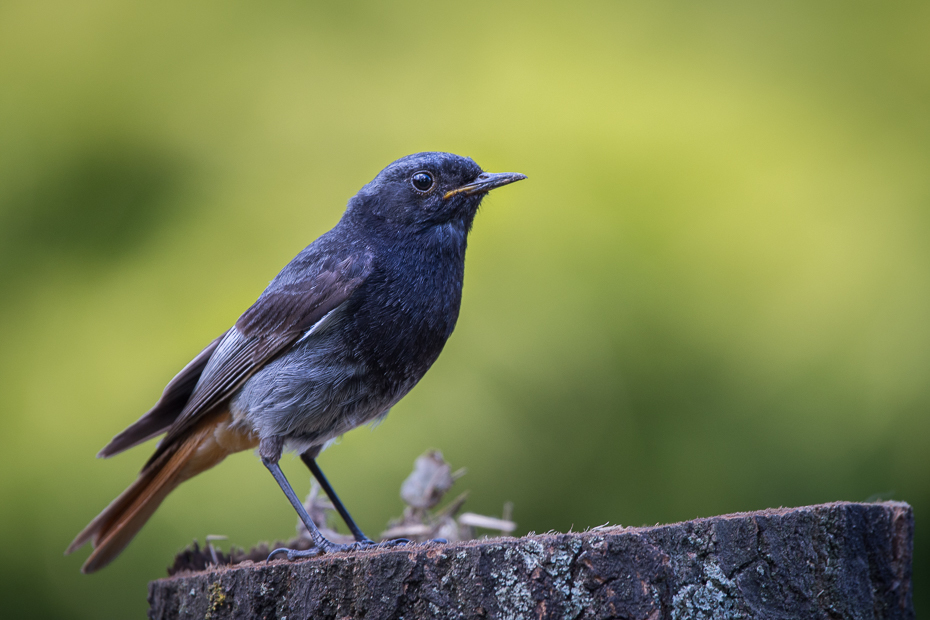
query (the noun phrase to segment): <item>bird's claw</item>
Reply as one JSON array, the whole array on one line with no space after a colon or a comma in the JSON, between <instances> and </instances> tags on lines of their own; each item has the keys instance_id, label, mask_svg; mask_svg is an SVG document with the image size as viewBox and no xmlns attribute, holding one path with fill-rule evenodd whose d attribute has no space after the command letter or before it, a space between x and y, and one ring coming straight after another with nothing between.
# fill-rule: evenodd
<instances>
[{"instance_id":1,"label":"bird's claw","mask_svg":"<svg viewBox=\"0 0 930 620\"><path fill-rule=\"evenodd\" d=\"M404 538L396 538L398 539L393 539L374 544L378 546L387 547L395 547L410 544L411 540Z\"/></svg>"},{"instance_id":2,"label":"bird's claw","mask_svg":"<svg viewBox=\"0 0 930 620\"><path fill-rule=\"evenodd\" d=\"M340 545L340 549L334 551L360 551L379 548L391 548L410 544L411 540L404 538L399 538L379 542L367 539L344 545Z\"/></svg>"},{"instance_id":3,"label":"bird's claw","mask_svg":"<svg viewBox=\"0 0 930 620\"><path fill-rule=\"evenodd\" d=\"M306 558L315 557L324 553L332 553L361 551L378 548L392 548L406 545L411 543L410 539L402 538L398 538L380 542L373 541L369 539L346 544L333 544L330 548L324 549L316 547L306 550L297 550L285 548L279 548L272 551L268 556L266 561L272 561L278 556L285 554L287 561L293 561ZM436 539L428 542L448 542L444 539Z\"/></svg>"},{"instance_id":4,"label":"bird's claw","mask_svg":"<svg viewBox=\"0 0 930 620\"><path fill-rule=\"evenodd\" d=\"M266 561L272 561L279 554L286 554L287 561L293 561L305 558L314 557L322 553L321 549L316 547L306 550L297 550L285 548L279 548L272 551L268 556Z\"/></svg>"}]
</instances>

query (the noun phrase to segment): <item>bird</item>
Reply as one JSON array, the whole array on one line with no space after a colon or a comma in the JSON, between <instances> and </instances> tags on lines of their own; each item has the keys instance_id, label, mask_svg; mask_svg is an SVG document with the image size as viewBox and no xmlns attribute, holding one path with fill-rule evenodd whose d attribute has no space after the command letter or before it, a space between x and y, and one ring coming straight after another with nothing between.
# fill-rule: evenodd
<instances>
[{"instance_id":1,"label":"bird","mask_svg":"<svg viewBox=\"0 0 930 620\"><path fill-rule=\"evenodd\" d=\"M160 435L164 435L136 479L74 538L66 555L91 541L93 549L81 572L94 573L116 559L172 490L236 452L255 449L308 530L315 546L307 552L281 549L292 560L312 554L366 549L383 544L372 541L358 528L315 461L319 453L344 433L363 424L380 422L397 402L413 388L438 357L455 326L460 310L467 238L482 200L490 190L527 178L520 173L486 173L470 158L442 152L422 152L403 157L388 165L350 199L340 221L290 261L230 329L212 341L168 383L156 404L137 421L114 437L97 455L108 458ZM296 452L329 497L355 538L354 543L338 544L323 537L277 464L285 450ZM387 544L408 543L402 539Z\"/></svg>"}]
</instances>

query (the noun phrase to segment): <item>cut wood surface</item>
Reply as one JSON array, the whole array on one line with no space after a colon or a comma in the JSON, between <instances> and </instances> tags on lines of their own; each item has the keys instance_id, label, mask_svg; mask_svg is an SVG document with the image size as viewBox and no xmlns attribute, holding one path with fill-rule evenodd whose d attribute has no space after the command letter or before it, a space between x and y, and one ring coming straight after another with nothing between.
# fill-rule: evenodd
<instances>
[{"instance_id":1,"label":"cut wood surface","mask_svg":"<svg viewBox=\"0 0 930 620\"><path fill-rule=\"evenodd\" d=\"M534 535L446 544L429 544L355 553L327 555L303 561L249 562L197 572L184 572L149 584L150 618L275 618L286 619L401 618L560 618L699 619L914 618L911 596L911 559L914 521L911 506L898 502L866 504L842 503L734 514L654 527L604 527L580 533Z\"/></svg>"}]
</instances>

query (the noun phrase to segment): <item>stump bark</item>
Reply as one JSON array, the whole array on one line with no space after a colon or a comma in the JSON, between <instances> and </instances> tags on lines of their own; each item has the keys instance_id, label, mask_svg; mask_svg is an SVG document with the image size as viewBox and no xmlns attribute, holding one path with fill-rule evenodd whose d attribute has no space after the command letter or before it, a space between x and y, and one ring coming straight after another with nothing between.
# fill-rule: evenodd
<instances>
[{"instance_id":1,"label":"stump bark","mask_svg":"<svg viewBox=\"0 0 930 620\"><path fill-rule=\"evenodd\" d=\"M770 619L840 618L853 619L912 619L911 562L914 521L911 507L905 503L887 502L873 504L839 503L728 515L654 527L603 527L581 533L549 534L331 555L293 563L277 560L182 574L152 582L149 589L150 618L164 618L333 618L429 618L448 619L491 618Z\"/></svg>"}]
</instances>

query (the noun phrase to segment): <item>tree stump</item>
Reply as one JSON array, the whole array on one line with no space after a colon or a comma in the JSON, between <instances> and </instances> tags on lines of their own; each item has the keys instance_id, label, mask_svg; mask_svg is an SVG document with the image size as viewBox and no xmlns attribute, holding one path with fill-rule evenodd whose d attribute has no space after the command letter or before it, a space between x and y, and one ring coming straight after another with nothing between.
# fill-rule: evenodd
<instances>
[{"instance_id":1,"label":"tree stump","mask_svg":"<svg viewBox=\"0 0 930 620\"><path fill-rule=\"evenodd\" d=\"M842 503L734 514L654 527L602 527L579 533L532 535L521 538L501 538L453 544L430 544L356 553L328 555L304 561L247 562L153 581L149 587L150 618L288 618L452 619L493 618L768 619L840 618L849 619L912 619L911 564L914 520L911 506L897 502L868 504Z\"/></svg>"}]
</instances>

